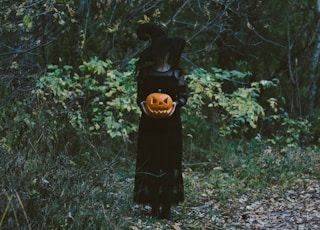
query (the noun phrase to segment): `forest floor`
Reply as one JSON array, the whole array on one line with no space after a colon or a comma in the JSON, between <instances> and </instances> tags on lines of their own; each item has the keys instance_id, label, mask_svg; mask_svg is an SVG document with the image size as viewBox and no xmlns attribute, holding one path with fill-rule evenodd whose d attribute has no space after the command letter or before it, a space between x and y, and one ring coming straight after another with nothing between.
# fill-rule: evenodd
<instances>
[{"instance_id":1,"label":"forest floor","mask_svg":"<svg viewBox=\"0 0 320 230\"><path fill-rule=\"evenodd\" d=\"M142 216L150 212L150 208L143 208L135 205L133 217L127 217L133 221L132 229L214 229L289 229L320 229L320 161L319 152L295 150L290 152L283 156L278 155L274 152L267 152L253 156L239 156L239 161L235 160L237 156L230 157L226 160L230 166L225 166L208 169L201 167L184 171L185 191L185 202L173 208L174 222L154 220Z\"/></svg>"},{"instance_id":2,"label":"forest floor","mask_svg":"<svg viewBox=\"0 0 320 230\"><path fill-rule=\"evenodd\" d=\"M143 230L147 229L158 230L172 229L176 230L193 229L289 229L320 229L320 156L318 151L305 151L293 152L284 156L256 154L258 155L239 156L239 160L235 160L236 155L225 160L226 164L203 165L195 167L185 164L183 173L185 190L185 201L172 209L174 221L159 220L150 217L150 207L134 204L132 198L135 166L134 161L126 156L113 157L111 161L100 160L90 156L81 155L77 158L64 155L52 157L41 157L34 154L29 156L21 153L14 154L0 149L0 174L2 178L0 182L0 229L120 229Z\"/></svg>"},{"instance_id":3,"label":"forest floor","mask_svg":"<svg viewBox=\"0 0 320 230\"><path fill-rule=\"evenodd\" d=\"M230 201L230 203L220 205L211 200L197 206L189 206L185 204L175 207L173 211L175 219L173 222L152 220L142 216L150 211L149 207L142 208L136 205L134 215L140 217L136 223L132 222L131 229L201 229L289 229L320 229L320 190L319 181L315 180L306 180L304 184L300 187L296 187L285 191L279 191L276 187L270 188L265 194L261 194L261 199L253 198L249 194L240 196L242 197L236 201ZM127 221L133 221L132 217L127 217Z\"/></svg>"}]
</instances>

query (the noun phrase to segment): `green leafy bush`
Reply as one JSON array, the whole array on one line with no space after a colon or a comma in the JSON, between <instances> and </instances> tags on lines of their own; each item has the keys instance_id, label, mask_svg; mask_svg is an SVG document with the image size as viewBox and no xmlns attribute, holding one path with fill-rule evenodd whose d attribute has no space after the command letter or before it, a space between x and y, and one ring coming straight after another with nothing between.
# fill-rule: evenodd
<instances>
[{"instance_id":1,"label":"green leafy bush","mask_svg":"<svg viewBox=\"0 0 320 230\"><path fill-rule=\"evenodd\" d=\"M83 63L78 70L74 70L71 66L65 66L61 68L55 65L49 65L47 73L42 76L33 76L36 83L33 90L24 97L9 103L3 102L2 126L11 131L1 138L2 143L10 144L15 143L21 143L21 146L32 145L40 152L47 151L67 150L73 154L75 154L82 149L84 152L90 146L108 146L130 142L130 137L137 129L139 110L136 104L136 88L132 69L132 65L128 67L128 71L120 72L112 68L112 63L109 61L104 61L93 58Z\"/></svg>"},{"instance_id":2,"label":"green leafy bush","mask_svg":"<svg viewBox=\"0 0 320 230\"><path fill-rule=\"evenodd\" d=\"M37 95L41 95L45 94L54 104L52 110L57 107L62 109L67 115L71 126L80 133L85 133L89 132L91 137L99 136L104 138L111 137L111 138L120 137L127 141L130 133L137 130L137 125L136 118L138 114L138 108L135 103L135 87L132 74L132 71L124 72L120 72L111 68L112 64L110 61L101 61L96 58L92 58L89 62L84 62L79 68L79 73L71 74L71 67L65 66L63 71L56 66L49 66L49 70L54 71L42 77L39 82L38 86Z\"/></svg>"},{"instance_id":3,"label":"green leafy bush","mask_svg":"<svg viewBox=\"0 0 320 230\"><path fill-rule=\"evenodd\" d=\"M268 80L263 80L256 82L250 81L251 73L249 72L243 73L235 70L231 71L214 68L209 71L201 69L196 69L186 76L190 92L190 97L187 105L185 109L184 119L187 135L193 138L193 142L201 143L201 146L208 146L208 143L214 143L221 148L217 141L219 138L216 134L218 129L219 136L227 136L235 138L239 140L248 138L263 141L276 146L280 146L294 147L305 146L311 143L316 135L310 121L305 118L293 118L282 108L278 104L279 98L273 97L263 97L262 92L267 90L271 87L277 87L278 83L278 79ZM233 142L229 139L229 143ZM200 138L196 139L197 135Z\"/></svg>"},{"instance_id":4,"label":"green leafy bush","mask_svg":"<svg viewBox=\"0 0 320 230\"><path fill-rule=\"evenodd\" d=\"M266 110L272 110L276 109L276 104L272 98L261 100L261 89L266 89L270 87L276 87L277 81L268 81L250 82L251 72L243 73L235 70L231 71L214 68L209 71L202 69L196 69L186 76L190 95L187 106L185 107L183 117L185 128L186 141L186 145L188 158L195 156L199 161L203 155L205 160L217 161L228 152L233 151L239 140L244 139L249 135L253 137L260 131L260 126L266 115ZM267 104L267 108L264 108L263 104Z\"/></svg>"},{"instance_id":5,"label":"green leafy bush","mask_svg":"<svg viewBox=\"0 0 320 230\"><path fill-rule=\"evenodd\" d=\"M270 135L266 139L267 142L275 146L284 146L296 148L301 147L305 147L311 144L314 139L314 134L312 130L313 128L311 122L305 118L301 118L293 119L285 112L279 114L275 114L269 117L267 117L263 120L267 123L268 127L269 125L268 129L271 130Z\"/></svg>"},{"instance_id":6,"label":"green leafy bush","mask_svg":"<svg viewBox=\"0 0 320 230\"><path fill-rule=\"evenodd\" d=\"M84 61L77 70L70 66L63 66L49 65L45 74L29 76L34 84L31 90L9 100L1 100L2 113L0 119L0 123L2 131L1 142L17 149L29 149L35 152L48 153L56 153L62 151L73 154L91 152L101 155L97 149L106 150L127 148L135 140L140 112L136 102L136 85L134 73L134 65L136 60L132 60L125 71L117 71L108 60L104 61L94 57L88 61ZM277 86L277 81L262 80L257 82L252 81L250 72L245 73L212 68L211 70L197 69L186 75L186 80L188 84L189 96L188 104L183 108L183 120L186 143L186 151L195 156L195 147L203 152L212 151L207 143L214 143L216 147L218 138L221 142L220 148L225 150L223 146L227 145L224 136L230 136L234 139L242 139L248 135L250 138L258 136L269 138L269 143L277 144L300 145L302 137L307 139L310 129L310 124L305 120L295 120L289 117L277 104L277 98L263 98L261 94L262 90ZM10 95L3 86L0 93ZM271 133L264 127L270 127L276 128ZM282 125L285 129L279 129L278 125Z\"/></svg>"},{"instance_id":7,"label":"green leafy bush","mask_svg":"<svg viewBox=\"0 0 320 230\"><path fill-rule=\"evenodd\" d=\"M260 92L263 87L263 89L276 86L276 82L264 80L258 82L248 83L246 82L247 78L251 76L251 72L243 73L234 70L230 71L214 68L212 68L212 72L206 71L202 69L197 69L186 76L189 81L190 95L191 95L187 109L188 118L194 117L197 119L206 119L214 117L216 122L219 126L221 135L238 134L242 135L250 129L255 129L258 125L258 121L265 116L265 110L259 102ZM217 113L218 117L213 113ZM228 82L229 84L225 87Z\"/></svg>"}]
</instances>

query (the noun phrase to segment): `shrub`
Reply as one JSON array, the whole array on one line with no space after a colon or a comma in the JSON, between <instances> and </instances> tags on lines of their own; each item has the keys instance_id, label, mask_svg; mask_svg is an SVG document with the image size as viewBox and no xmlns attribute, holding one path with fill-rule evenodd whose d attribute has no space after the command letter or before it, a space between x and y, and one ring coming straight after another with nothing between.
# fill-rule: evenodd
<instances>
[{"instance_id":1,"label":"shrub","mask_svg":"<svg viewBox=\"0 0 320 230\"><path fill-rule=\"evenodd\" d=\"M258 125L258 121L265 116L265 110L259 102L261 88L275 87L277 82L264 80L258 82L246 83L247 78L251 76L251 72L243 73L235 70L230 71L214 68L212 68L212 72L206 71L202 69L197 69L190 73L187 77L189 84L191 95L187 109L187 114L189 119L212 119L220 126L220 134L224 136L232 134L242 135L250 129L255 129ZM218 115L213 114L218 112Z\"/></svg>"},{"instance_id":2,"label":"shrub","mask_svg":"<svg viewBox=\"0 0 320 230\"><path fill-rule=\"evenodd\" d=\"M205 160L219 161L225 153L233 151L239 140L249 137L254 137L260 130L259 126L265 117L265 110L270 108L273 110L277 108L273 98L262 100L260 93L262 89L267 89L270 87L276 87L277 82L264 80L257 82L248 83L251 76L251 72L243 73L235 70L230 71L214 68L209 71L202 69L196 69L186 76L190 93L188 104L184 110L183 118L185 127L185 132L187 144L187 155L196 155L198 160L204 155ZM263 108L261 101L269 107ZM204 149L208 151L201 151Z\"/></svg>"},{"instance_id":3,"label":"shrub","mask_svg":"<svg viewBox=\"0 0 320 230\"><path fill-rule=\"evenodd\" d=\"M88 146L97 145L104 146L119 145L124 146L130 142L130 137L137 129L137 120L139 112L135 102L135 83L131 66L128 71L122 72L112 69L112 63L109 61L104 61L93 58L79 66L79 70L74 70L69 66L60 67L53 65L49 65L47 73L42 76L34 76L36 83L35 88L26 97L19 100L3 104L5 112L2 117L4 126L12 131L2 138L2 142L7 143L21 143L20 147L27 144L36 142L39 152L48 151L67 150L74 154L80 151L88 151ZM7 119L11 118L13 122Z\"/></svg>"},{"instance_id":4,"label":"shrub","mask_svg":"<svg viewBox=\"0 0 320 230\"><path fill-rule=\"evenodd\" d=\"M34 84L31 90L9 100L1 100L2 113L0 119L2 133L1 142L18 150L27 149L41 153L56 153L62 151L73 154L93 152L100 156L102 151L107 155L115 150L119 151L127 149L134 141L137 130L140 111L136 103L136 85L134 73L134 65L136 60L132 60L125 71L115 70L109 60L103 61L93 57L75 69L70 66L63 66L49 65L45 74L41 75L33 75L29 77ZM184 107L182 116L187 149L190 159L198 154L193 153L195 145L200 149L208 150L208 142L217 145L217 138L221 141L221 147L228 144L221 137L230 136L234 139L250 138L260 136L269 138L269 142L276 144L300 145L309 134L310 124L305 120L295 120L289 117L277 104L277 98L262 98L261 91L278 85L276 80L269 81L263 80L256 82L250 80L251 72L244 73L213 68L211 70L197 69L186 75L190 95L187 106ZM9 91L2 87L1 94L9 95ZM265 127L277 127L271 134ZM279 129L278 125L283 125L284 129ZM298 125L301 129L294 129Z\"/></svg>"}]
</instances>

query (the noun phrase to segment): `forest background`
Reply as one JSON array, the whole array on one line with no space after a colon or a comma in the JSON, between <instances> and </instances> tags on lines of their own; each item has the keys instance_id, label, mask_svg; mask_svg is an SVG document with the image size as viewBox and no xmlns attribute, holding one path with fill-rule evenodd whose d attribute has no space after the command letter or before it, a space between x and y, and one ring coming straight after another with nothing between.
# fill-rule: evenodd
<instances>
[{"instance_id":1,"label":"forest background","mask_svg":"<svg viewBox=\"0 0 320 230\"><path fill-rule=\"evenodd\" d=\"M318 149L320 126L319 76L320 34L320 5L318 1L296 0L289 1L195 0L146 1L142 0L120 1L98 0L57 0L19 1L1 0L0 5L0 108L1 180L0 227L25 226L29 228L40 228L47 226L76 229L80 226L102 227L107 226L140 228L141 221L129 218L124 223L118 218L132 206L130 193L133 178L136 137L140 112L135 102L136 88L134 66L138 54L148 45L144 42L138 41L135 30L139 24L146 22L161 23L171 36L183 37L187 42L180 64L186 77L190 97L187 106L183 109L184 153L185 177L190 190L185 206L204 201L192 188L206 186L207 196L224 206L227 199L236 199L248 189L264 189L275 185L284 189L298 178L315 178L319 169ZM197 185L193 178L207 178L205 183ZM226 226L227 222L213 223L217 227ZM90 209L100 209L94 214L90 213Z\"/></svg>"}]
</instances>

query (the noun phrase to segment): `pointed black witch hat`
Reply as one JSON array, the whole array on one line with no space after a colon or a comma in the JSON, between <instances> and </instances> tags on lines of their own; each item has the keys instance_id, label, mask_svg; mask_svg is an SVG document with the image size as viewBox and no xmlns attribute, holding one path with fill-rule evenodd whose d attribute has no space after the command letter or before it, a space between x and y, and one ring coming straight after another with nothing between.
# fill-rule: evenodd
<instances>
[{"instance_id":1,"label":"pointed black witch hat","mask_svg":"<svg viewBox=\"0 0 320 230\"><path fill-rule=\"evenodd\" d=\"M146 23L142 24L138 27L136 32L139 39L147 41L147 40L151 40L150 46L140 53L139 60L137 63L137 68L139 69L145 67L149 63L153 63L157 57L163 57L167 53L169 53L169 58L168 63L173 67L177 67L181 57L181 55L186 43L184 39L177 37L168 37L166 33L161 26L153 23Z\"/></svg>"}]
</instances>

